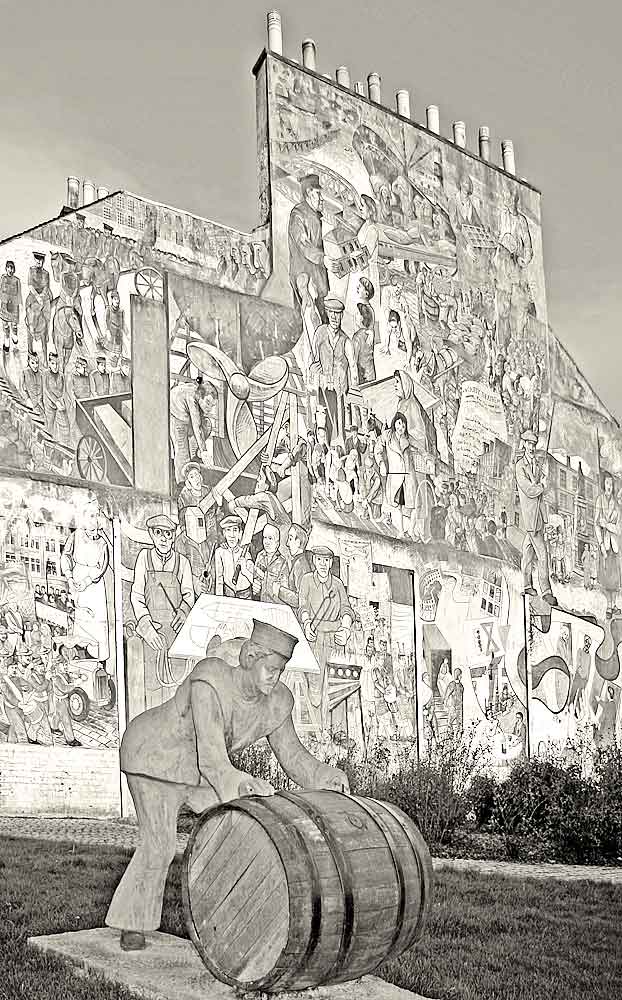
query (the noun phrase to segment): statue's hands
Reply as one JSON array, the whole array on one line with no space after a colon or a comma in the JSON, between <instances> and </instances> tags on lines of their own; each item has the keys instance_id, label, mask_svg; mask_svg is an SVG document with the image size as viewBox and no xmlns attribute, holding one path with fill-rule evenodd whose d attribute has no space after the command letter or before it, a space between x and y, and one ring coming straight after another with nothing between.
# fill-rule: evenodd
<instances>
[{"instance_id":1,"label":"statue's hands","mask_svg":"<svg viewBox=\"0 0 622 1000\"><path fill-rule=\"evenodd\" d=\"M252 795L266 796L273 795L275 791L274 787L267 781L244 772L238 772L239 777L238 788L238 794L240 797Z\"/></svg>"},{"instance_id":2,"label":"statue's hands","mask_svg":"<svg viewBox=\"0 0 622 1000\"><path fill-rule=\"evenodd\" d=\"M318 767L315 776L315 787L323 789L349 793L349 782L345 773L339 769L331 766L323 764Z\"/></svg>"}]
</instances>

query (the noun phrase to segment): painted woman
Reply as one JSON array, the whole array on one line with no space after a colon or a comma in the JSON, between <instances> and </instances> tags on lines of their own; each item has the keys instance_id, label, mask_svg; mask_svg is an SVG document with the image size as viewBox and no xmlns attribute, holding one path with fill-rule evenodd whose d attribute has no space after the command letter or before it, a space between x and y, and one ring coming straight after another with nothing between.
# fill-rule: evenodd
<instances>
[{"instance_id":1,"label":"painted woman","mask_svg":"<svg viewBox=\"0 0 622 1000\"><path fill-rule=\"evenodd\" d=\"M610 618L621 611L616 605L616 600L621 584L619 556L620 510L614 494L614 481L611 475L605 473L603 481L603 490L598 497L596 502L594 519L596 539L600 550L598 579L606 598L606 618Z\"/></svg>"},{"instance_id":2,"label":"painted woman","mask_svg":"<svg viewBox=\"0 0 622 1000\"><path fill-rule=\"evenodd\" d=\"M100 508L97 498L92 496L86 503L80 514L78 527L70 534L64 546L60 561L62 573L69 585L69 591L75 603L74 636L93 658L103 663L109 658L109 628L107 598L104 576L109 565L109 552L108 543L99 526Z\"/></svg>"}]
</instances>

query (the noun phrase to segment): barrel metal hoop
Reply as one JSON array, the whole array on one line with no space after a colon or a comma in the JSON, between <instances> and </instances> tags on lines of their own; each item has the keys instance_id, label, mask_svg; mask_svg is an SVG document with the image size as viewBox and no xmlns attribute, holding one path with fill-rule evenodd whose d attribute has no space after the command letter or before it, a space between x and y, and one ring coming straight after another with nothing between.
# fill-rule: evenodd
<instances>
[{"instance_id":1,"label":"barrel metal hoop","mask_svg":"<svg viewBox=\"0 0 622 1000\"><path fill-rule=\"evenodd\" d=\"M319 986L329 982L333 977L342 971L352 946L354 938L355 922L355 915L352 873L347 855L343 851L339 842L325 821L322 813L303 796L281 790L280 795L297 805L315 825L323 837L330 850L337 869L337 873L340 881L344 900L344 916L339 950L334 963L327 974L316 984ZM343 795L344 799L350 802L350 797Z\"/></svg>"},{"instance_id":2,"label":"barrel metal hoop","mask_svg":"<svg viewBox=\"0 0 622 1000\"><path fill-rule=\"evenodd\" d=\"M432 874L431 861L424 865L424 857L429 858L429 850L418 829L414 828L421 842L419 846L412 834L409 823L404 821L403 815L400 809L385 801L373 800L392 815L403 829L413 853L419 874L421 889L421 905L418 919L412 932L405 944L405 950L419 940L426 921L431 904L431 896Z\"/></svg>"},{"instance_id":3,"label":"barrel metal hoop","mask_svg":"<svg viewBox=\"0 0 622 1000\"><path fill-rule=\"evenodd\" d=\"M291 921L287 943L272 972L261 981L260 988L265 991L270 991L283 980L289 979L305 967L316 950L320 937L322 918L322 890L320 877L315 860L307 842L301 833L293 823L289 822L283 827L287 833L293 835L297 843L302 849L310 881L311 901L311 919L306 949L295 964L284 969L279 964L282 956L287 950L291 940ZM271 796L247 798L237 804L253 816L253 805L263 806L274 818L282 820L282 816L272 808ZM278 797L284 797L299 807L300 802L281 791ZM274 845L285 868L285 863L278 845Z\"/></svg>"},{"instance_id":4,"label":"barrel metal hoop","mask_svg":"<svg viewBox=\"0 0 622 1000\"><path fill-rule=\"evenodd\" d=\"M351 796L358 804L361 809L371 817L384 836L390 851L395 871L399 893L398 911L395 930L390 944L388 953L383 961L390 956L403 931L406 906L406 885L404 871L399 855L396 841L390 829L382 818L373 812L362 798Z\"/></svg>"}]
</instances>

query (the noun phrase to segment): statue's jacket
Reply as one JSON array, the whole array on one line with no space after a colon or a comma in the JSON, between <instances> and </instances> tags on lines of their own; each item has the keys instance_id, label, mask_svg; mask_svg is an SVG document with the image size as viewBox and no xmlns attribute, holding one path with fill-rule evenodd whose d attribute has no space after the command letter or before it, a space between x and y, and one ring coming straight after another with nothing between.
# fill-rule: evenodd
<instances>
[{"instance_id":1,"label":"statue's jacket","mask_svg":"<svg viewBox=\"0 0 622 1000\"><path fill-rule=\"evenodd\" d=\"M228 754L238 752L278 729L291 715L293 700L290 690L279 681L271 693L250 699L244 692L244 669L232 666L219 657L208 657L198 663L168 702L139 714L129 723L122 740L120 750L121 769L127 774L140 775L165 781L195 786L205 781L207 775L232 770Z\"/></svg>"}]
</instances>

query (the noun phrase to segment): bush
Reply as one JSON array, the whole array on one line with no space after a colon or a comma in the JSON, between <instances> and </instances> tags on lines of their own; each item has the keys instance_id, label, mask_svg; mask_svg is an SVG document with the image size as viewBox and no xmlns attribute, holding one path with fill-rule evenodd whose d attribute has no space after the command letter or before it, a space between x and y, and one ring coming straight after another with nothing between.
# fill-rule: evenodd
<instances>
[{"instance_id":1,"label":"bush","mask_svg":"<svg viewBox=\"0 0 622 1000\"><path fill-rule=\"evenodd\" d=\"M493 823L506 839L506 847L510 856L515 856L521 838L527 839L537 848L548 844L556 857L569 863L598 861L605 857L617 857L622 843L622 759L618 748L603 756L591 777L583 777L578 763L566 766L537 758L516 763L505 783L497 788L492 815Z\"/></svg>"},{"instance_id":2,"label":"bush","mask_svg":"<svg viewBox=\"0 0 622 1000\"><path fill-rule=\"evenodd\" d=\"M476 827L479 828L490 823L493 815L498 787L498 781L490 774L483 773L475 775L466 793L467 804L469 812L473 814Z\"/></svg>"},{"instance_id":3,"label":"bush","mask_svg":"<svg viewBox=\"0 0 622 1000\"><path fill-rule=\"evenodd\" d=\"M594 777L598 783L601 797L600 806L600 846L604 857L618 860L622 859L622 748L615 745L600 752L595 762Z\"/></svg>"}]
</instances>

